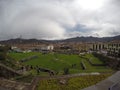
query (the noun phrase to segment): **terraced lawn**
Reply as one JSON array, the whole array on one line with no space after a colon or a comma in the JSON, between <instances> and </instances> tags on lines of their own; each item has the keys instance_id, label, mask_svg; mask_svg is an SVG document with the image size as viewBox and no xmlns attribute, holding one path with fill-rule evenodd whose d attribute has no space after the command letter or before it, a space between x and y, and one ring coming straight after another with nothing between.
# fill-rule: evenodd
<instances>
[{"instance_id":1,"label":"terraced lawn","mask_svg":"<svg viewBox=\"0 0 120 90\"><path fill-rule=\"evenodd\" d=\"M101 75L84 76L71 78L57 79L49 79L45 80L47 79L43 80L40 80L39 84L38 85L37 90L80 90L89 86L93 85L110 76L110 74L103 74ZM64 84L61 84L60 82L61 80L65 80L63 81L67 83Z\"/></svg>"},{"instance_id":2,"label":"terraced lawn","mask_svg":"<svg viewBox=\"0 0 120 90\"><path fill-rule=\"evenodd\" d=\"M92 54L86 54L85 57L89 59L95 64L104 64L100 59L96 57Z\"/></svg>"},{"instance_id":3,"label":"terraced lawn","mask_svg":"<svg viewBox=\"0 0 120 90\"><path fill-rule=\"evenodd\" d=\"M85 64L87 68L85 68L87 69L82 72L111 72L113 70L111 69L106 66L92 66L87 60L83 60L83 61Z\"/></svg>"}]
</instances>

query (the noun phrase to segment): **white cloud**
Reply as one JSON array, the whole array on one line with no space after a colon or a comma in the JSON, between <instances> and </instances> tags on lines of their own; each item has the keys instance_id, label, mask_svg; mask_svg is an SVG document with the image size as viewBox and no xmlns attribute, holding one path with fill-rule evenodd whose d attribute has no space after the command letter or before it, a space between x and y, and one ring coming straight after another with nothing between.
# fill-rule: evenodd
<instances>
[{"instance_id":1,"label":"white cloud","mask_svg":"<svg viewBox=\"0 0 120 90\"><path fill-rule=\"evenodd\" d=\"M119 29L120 31L120 20L119 18L120 14L119 9L120 11L119 3L120 5L119 0L90 0L62 0L10 0L12 1L6 0L1 0L0 3L0 39L3 39L14 38L21 35L25 38L29 38L48 39L61 39L69 37L78 36L89 36L93 35L105 36L109 36L116 35L120 34ZM76 27L76 25L84 25L84 28L80 27L77 28L80 30L76 31L72 30L72 31L69 29ZM88 30L84 32L83 31L83 30Z\"/></svg>"}]
</instances>

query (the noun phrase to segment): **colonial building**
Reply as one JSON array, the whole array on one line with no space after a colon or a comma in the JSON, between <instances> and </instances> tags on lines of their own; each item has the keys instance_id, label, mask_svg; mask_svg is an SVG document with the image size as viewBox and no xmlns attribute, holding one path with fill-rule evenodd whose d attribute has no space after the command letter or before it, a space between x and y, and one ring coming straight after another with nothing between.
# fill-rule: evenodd
<instances>
[{"instance_id":1,"label":"colonial building","mask_svg":"<svg viewBox=\"0 0 120 90\"><path fill-rule=\"evenodd\" d=\"M114 42L109 42L108 45L107 52L108 50L108 55L119 57L120 57L120 41L112 41Z\"/></svg>"},{"instance_id":2,"label":"colonial building","mask_svg":"<svg viewBox=\"0 0 120 90\"><path fill-rule=\"evenodd\" d=\"M95 51L106 50L107 48L107 43L99 42L95 43L93 43L92 50Z\"/></svg>"},{"instance_id":3,"label":"colonial building","mask_svg":"<svg viewBox=\"0 0 120 90\"><path fill-rule=\"evenodd\" d=\"M92 44L92 49L93 51L97 51L101 53L105 53L110 56L119 57L120 57L120 41L113 41L111 42L107 42L105 43L101 42L97 42Z\"/></svg>"}]
</instances>

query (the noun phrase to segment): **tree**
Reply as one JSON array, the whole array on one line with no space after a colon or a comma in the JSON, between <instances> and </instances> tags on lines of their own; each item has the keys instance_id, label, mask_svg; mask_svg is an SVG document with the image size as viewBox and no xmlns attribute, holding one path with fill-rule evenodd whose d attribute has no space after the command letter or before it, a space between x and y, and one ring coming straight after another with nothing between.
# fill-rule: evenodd
<instances>
[{"instance_id":1,"label":"tree","mask_svg":"<svg viewBox=\"0 0 120 90\"><path fill-rule=\"evenodd\" d=\"M0 47L0 60L5 60L6 58L6 49L4 47Z\"/></svg>"},{"instance_id":2,"label":"tree","mask_svg":"<svg viewBox=\"0 0 120 90\"><path fill-rule=\"evenodd\" d=\"M11 48L8 46L0 46L0 60L5 60L7 57L7 51Z\"/></svg>"}]
</instances>

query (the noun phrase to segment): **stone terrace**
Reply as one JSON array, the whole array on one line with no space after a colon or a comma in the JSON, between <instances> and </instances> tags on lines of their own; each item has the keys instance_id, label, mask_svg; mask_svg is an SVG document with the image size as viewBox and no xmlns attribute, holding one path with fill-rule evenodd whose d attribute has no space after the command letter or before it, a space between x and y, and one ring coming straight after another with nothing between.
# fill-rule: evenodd
<instances>
[{"instance_id":1,"label":"stone terrace","mask_svg":"<svg viewBox=\"0 0 120 90\"><path fill-rule=\"evenodd\" d=\"M20 82L13 81L1 78L0 79L0 90L28 90L29 84Z\"/></svg>"},{"instance_id":2,"label":"stone terrace","mask_svg":"<svg viewBox=\"0 0 120 90\"><path fill-rule=\"evenodd\" d=\"M104 80L99 83L97 83L97 84L84 89L82 90L120 90L120 71L116 72L116 73L105 80Z\"/></svg>"}]
</instances>

